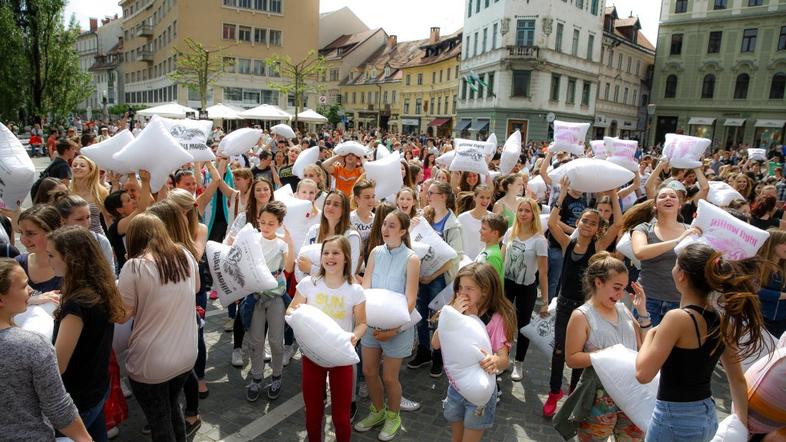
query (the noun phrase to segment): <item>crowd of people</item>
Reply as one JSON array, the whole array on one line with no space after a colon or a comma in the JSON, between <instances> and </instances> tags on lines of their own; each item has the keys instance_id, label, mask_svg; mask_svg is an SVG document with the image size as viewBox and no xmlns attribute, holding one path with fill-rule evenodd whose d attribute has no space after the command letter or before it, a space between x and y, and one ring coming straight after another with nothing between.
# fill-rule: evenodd
<instances>
[{"instance_id":1,"label":"crowd of people","mask_svg":"<svg viewBox=\"0 0 786 442\"><path fill-rule=\"evenodd\" d=\"M439 378L445 373L437 324L441 313L428 306L448 285L455 293L447 303L462 314L478 316L489 335L492 350L478 363L485 372L521 382L530 340L519 331L535 317L555 316L549 392L542 411L566 437L577 435L580 440L710 441L719 425L710 384L719 360L724 366L737 417L747 423L746 381L739 360L762 350L765 332L780 337L786 330L786 185L780 152L772 152L767 162L749 160L744 149L712 151L696 169L676 169L655 149L637 153L639 168L630 184L594 195L572 188L568 177L552 182L549 172L573 161L570 153L550 153L546 143L527 143L511 173L499 174L500 149L489 158L490 175L451 170L436 159L453 148L451 139L358 130L302 133L292 140L265 131L255 146L242 155L224 156L217 148L224 134L218 126L207 140L217 160L184 164L157 190L144 170L120 176L100 168L79 150L112 135L123 124L68 129L48 147L40 127L32 128L31 155L48 155L53 159L31 190L32 206L15 211L1 208L0 258L0 397L5 405L0 413L0 440L52 440L57 433L78 441L104 441L117 434L127 414L126 396L133 394L148 423L143 430L155 441L184 441L201 427L200 402L208 397L204 327L209 300L217 299L205 254L208 240L232 245L247 224L258 230L266 263L279 285L260 293L247 293L227 308L224 330L232 333L231 365L240 369L250 362L246 400L277 400L283 388L303 389L308 440L322 441L325 401L329 394L336 440L349 441L354 432L379 431L378 440L393 440L402 428L402 411L416 411L421 404L406 398L400 380L402 371ZM703 243L674 250L682 239L702 232L690 225L700 200L706 200L711 181L725 181L741 195L722 209L770 234L756 257L732 261ZM661 372L657 401L649 428L638 428L610 397L593 372L590 353L619 344L637 352L636 378L646 384ZM302 354L300 382L284 374L298 351L297 338L284 319L305 304L320 309L347 332L361 359L359 366L323 367ZM451 379L443 409L454 441L478 441L494 424L500 383L486 404L478 407L464 397ZM413 328L381 330L366 325L365 289L386 289L400 294L423 319ZM434 272L424 276L409 231L426 222L458 255ZM364 166L381 149L400 153L402 188L382 201L375 198L375 182L366 178ZM301 245L284 224L287 208L274 193L288 185L296 198L310 201L310 226ZM14 316L44 303L55 304L53 341L15 326ZM292 167L301 152L318 145L320 158L299 176ZM367 146L370 156L333 155L333 149L350 139ZM113 352L113 338L121 327L131 328L127 352ZM635 261L615 250L622 236L629 234ZM310 244L321 244L318 263L297 251ZM777 433L752 435L759 440L785 440L784 429ZM537 192L527 184L540 176L546 192ZM358 410L358 398L368 397L369 409ZM565 365L572 369L567 388L563 387ZM556 309L550 314L548 304L556 297ZM267 362L272 374L264 380Z\"/></svg>"}]
</instances>

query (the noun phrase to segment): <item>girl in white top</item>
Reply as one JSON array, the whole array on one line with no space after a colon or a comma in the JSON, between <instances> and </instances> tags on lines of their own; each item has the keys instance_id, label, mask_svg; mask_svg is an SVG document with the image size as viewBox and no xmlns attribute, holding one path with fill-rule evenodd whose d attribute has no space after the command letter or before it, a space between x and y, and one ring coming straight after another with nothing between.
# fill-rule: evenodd
<instances>
[{"instance_id":1,"label":"girl in white top","mask_svg":"<svg viewBox=\"0 0 786 442\"><path fill-rule=\"evenodd\" d=\"M228 212L229 218L227 221L229 226L232 226L236 218L240 215L245 212L251 193L251 189L254 179L251 169L247 168L241 168L232 170L234 186L234 194L228 198Z\"/></svg>"},{"instance_id":2,"label":"girl in white top","mask_svg":"<svg viewBox=\"0 0 786 442\"><path fill-rule=\"evenodd\" d=\"M341 235L346 236L350 244L352 269L355 274L360 263L361 251L361 238L357 231L352 227L349 218L349 203L346 197L341 191L331 190L326 198L323 212L319 224L311 226L306 234L303 245L323 243L325 239L334 235ZM313 264L308 257L302 255L297 258L297 265L300 271L307 274L314 274L319 271L319 266Z\"/></svg>"},{"instance_id":3,"label":"girl in white top","mask_svg":"<svg viewBox=\"0 0 786 442\"><path fill-rule=\"evenodd\" d=\"M309 227L313 225L319 224L320 216L320 211L315 201L318 193L320 192L317 183L308 178L301 179L297 186L295 197L299 199L311 201L312 205L311 210L308 216L309 220L310 220Z\"/></svg>"},{"instance_id":4,"label":"girl in white top","mask_svg":"<svg viewBox=\"0 0 786 442\"><path fill-rule=\"evenodd\" d=\"M373 211L377 204L375 197L375 188L374 183L366 179L362 179L355 183L353 187L353 202L356 209L350 213L350 221L360 235L364 243L367 241L374 221L374 215Z\"/></svg>"},{"instance_id":5,"label":"girl in white top","mask_svg":"<svg viewBox=\"0 0 786 442\"><path fill-rule=\"evenodd\" d=\"M479 253L485 249L485 244L481 241L478 232L480 232L482 218L488 214L493 213L487 210L493 198L491 189L485 185L477 185L473 192L473 197L474 209L459 214L457 218L462 227L462 232L464 253L473 261Z\"/></svg>"},{"instance_id":6,"label":"girl in white top","mask_svg":"<svg viewBox=\"0 0 786 442\"><path fill-rule=\"evenodd\" d=\"M257 218L259 209L271 201L274 201L273 184L265 178L258 178L252 184L249 193L250 198L247 201L244 213L239 213L229 229L223 243L228 245L232 245L238 232L249 222Z\"/></svg>"}]
</instances>

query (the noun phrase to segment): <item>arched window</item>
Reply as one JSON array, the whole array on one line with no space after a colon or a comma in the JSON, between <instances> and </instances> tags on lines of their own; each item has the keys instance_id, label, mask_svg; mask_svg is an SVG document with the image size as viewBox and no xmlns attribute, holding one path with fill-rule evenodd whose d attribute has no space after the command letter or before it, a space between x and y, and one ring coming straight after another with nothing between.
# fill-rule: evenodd
<instances>
[{"instance_id":1,"label":"arched window","mask_svg":"<svg viewBox=\"0 0 786 442\"><path fill-rule=\"evenodd\" d=\"M786 74L782 73L777 73L772 77L769 99L783 99L786 88Z\"/></svg>"},{"instance_id":2,"label":"arched window","mask_svg":"<svg viewBox=\"0 0 786 442\"><path fill-rule=\"evenodd\" d=\"M746 99L747 97L748 90L750 78L748 74L743 73L743 74L738 75L735 84L734 99Z\"/></svg>"},{"instance_id":3,"label":"arched window","mask_svg":"<svg viewBox=\"0 0 786 442\"><path fill-rule=\"evenodd\" d=\"M705 99L709 99L713 98L714 94L715 82L715 76L712 74L708 74L704 77L703 81L701 93L701 98Z\"/></svg>"},{"instance_id":4,"label":"arched window","mask_svg":"<svg viewBox=\"0 0 786 442\"><path fill-rule=\"evenodd\" d=\"M673 98L676 96L677 86L677 76L672 74L668 76L666 81L664 98Z\"/></svg>"}]
</instances>

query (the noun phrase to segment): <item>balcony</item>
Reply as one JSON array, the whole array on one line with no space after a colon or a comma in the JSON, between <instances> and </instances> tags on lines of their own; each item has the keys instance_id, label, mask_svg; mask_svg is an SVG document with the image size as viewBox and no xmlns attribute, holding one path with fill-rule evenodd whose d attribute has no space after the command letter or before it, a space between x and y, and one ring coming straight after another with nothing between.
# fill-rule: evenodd
<instances>
[{"instance_id":1,"label":"balcony","mask_svg":"<svg viewBox=\"0 0 786 442\"><path fill-rule=\"evenodd\" d=\"M537 46L508 46L509 56L511 58L528 60L529 59L537 59L539 51Z\"/></svg>"},{"instance_id":2,"label":"balcony","mask_svg":"<svg viewBox=\"0 0 786 442\"><path fill-rule=\"evenodd\" d=\"M141 51L137 56L137 61L142 61L150 63L154 62L153 61L153 52L151 51Z\"/></svg>"},{"instance_id":3,"label":"balcony","mask_svg":"<svg viewBox=\"0 0 786 442\"><path fill-rule=\"evenodd\" d=\"M140 24L136 29L135 36L138 37L152 37L153 35L153 28L151 25L147 24Z\"/></svg>"}]
</instances>

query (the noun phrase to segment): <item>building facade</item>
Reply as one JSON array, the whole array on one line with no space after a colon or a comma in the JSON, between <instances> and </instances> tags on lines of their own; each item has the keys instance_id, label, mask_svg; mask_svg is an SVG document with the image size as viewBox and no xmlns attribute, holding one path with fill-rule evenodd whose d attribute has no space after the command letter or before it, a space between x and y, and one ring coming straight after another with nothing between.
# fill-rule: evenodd
<instances>
[{"instance_id":1,"label":"building facade","mask_svg":"<svg viewBox=\"0 0 786 442\"><path fill-rule=\"evenodd\" d=\"M711 139L714 148L726 148L744 144L769 148L784 144L784 129L786 119L786 0L663 0L657 49L652 98L654 109L650 124L654 128L649 137L651 143L662 143L665 134L678 131Z\"/></svg>"},{"instance_id":2,"label":"building facade","mask_svg":"<svg viewBox=\"0 0 786 442\"><path fill-rule=\"evenodd\" d=\"M325 89L322 96L326 98L326 105L343 104L343 96L340 91L341 81L347 78L353 68L363 63L373 54L386 45L388 36L382 28L372 29L352 34L342 34L319 50L319 54L326 59L326 69L322 77L321 82Z\"/></svg>"},{"instance_id":3,"label":"building facade","mask_svg":"<svg viewBox=\"0 0 786 442\"><path fill-rule=\"evenodd\" d=\"M655 57L655 47L641 32L641 24L637 17L619 18L616 7L605 7L603 26L603 44L601 50L599 86L596 104L596 112L592 132L592 139L601 139L606 136L643 140L647 122L647 106L649 102L652 70Z\"/></svg>"},{"instance_id":4,"label":"building facade","mask_svg":"<svg viewBox=\"0 0 786 442\"><path fill-rule=\"evenodd\" d=\"M286 109L294 109L294 97L282 95L270 87L270 83L283 81L277 71L268 67L265 61L275 54L289 57L294 62L300 61L312 50L317 49L319 28L318 0L203 0L197 8L189 2L170 0L122 0L119 5L123 8L123 27L124 43L123 68L125 88L125 102L135 104L154 105L173 101L196 108L200 106L198 93L179 86L166 75L176 69L175 47L185 49L184 40L190 38L213 50L220 49L223 57L234 62L208 91L208 106L220 102L248 109L263 104L274 104ZM308 97L304 105L314 107L317 103L317 96Z\"/></svg>"},{"instance_id":5,"label":"building facade","mask_svg":"<svg viewBox=\"0 0 786 442\"><path fill-rule=\"evenodd\" d=\"M120 65L117 50L122 47L122 37L121 20L117 16L101 19L93 18L89 19L89 29L78 36L75 47L79 60L81 70L89 74L91 80L92 94L78 106L90 117L96 114L104 116L107 107L121 102L122 96L122 80L119 70Z\"/></svg>"},{"instance_id":6,"label":"building facade","mask_svg":"<svg viewBox=\"0 0 786 442\"><path fill-rule=\"evenodd\" d=\"M603 32L603 5L601 0L584 0L525 2L514 0L466 0L464 12L464 41L461 59L457 121L453 134L464 137L483 138L494 132L501 141L518 128L524 140L543 140L551 138L552 128L551 122L555 119L593 123L598 90Z\"/></svg>"}]
</instances>

